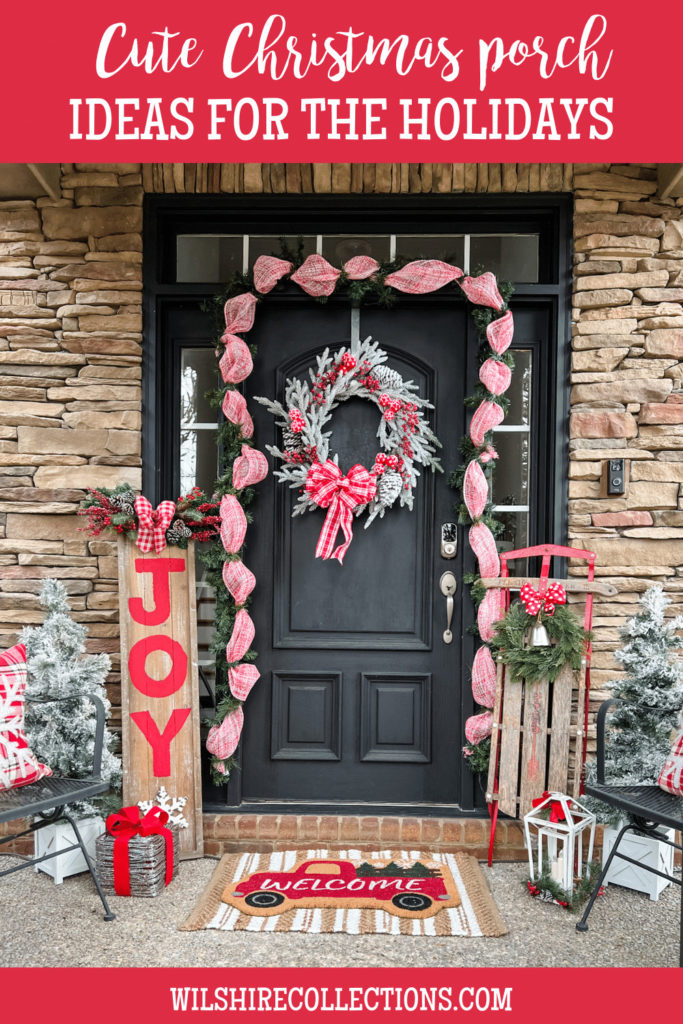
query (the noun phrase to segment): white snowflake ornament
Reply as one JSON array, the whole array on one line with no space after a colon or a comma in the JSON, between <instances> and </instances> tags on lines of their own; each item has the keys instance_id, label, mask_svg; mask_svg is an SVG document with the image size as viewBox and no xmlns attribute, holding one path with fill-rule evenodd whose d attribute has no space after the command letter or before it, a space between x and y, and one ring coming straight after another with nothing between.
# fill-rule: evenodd
<instances>
[{"instance_id":1,"label":"white snowflake ornament","mask_svg":"<svg viewBox=\"0 0 683 1024\"><path fill-rule=\"evenodd\" d=\"M153 800L149 801L139 801L138 805L141 811L145 814L154 807L159 807L168 813L169 817L168 825L173 825L181 829L188 828L189 824L183 814L182 811L187 802L187 798L180 796L172 796L167 793L166 789L163 785L158 791Z\"/></svg>"}]
</instances>

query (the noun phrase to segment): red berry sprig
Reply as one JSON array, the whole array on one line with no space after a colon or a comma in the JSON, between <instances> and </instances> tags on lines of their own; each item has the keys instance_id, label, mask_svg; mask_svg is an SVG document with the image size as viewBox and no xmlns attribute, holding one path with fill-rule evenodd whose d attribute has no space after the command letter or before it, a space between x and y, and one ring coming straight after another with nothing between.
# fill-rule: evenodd
<instances>
[{"instance_id":1,"label":"red berry sprig","mask_svg":"<svg viewBox=\"0 0 683 1024\"><path fill-rule=\"evenodd\" d=\"M294 408L289 411L290 426L293 433L298 434L305 430L306 422L304 417L300 410Z\"/></svg>"},{"instance_id":2,"label":"red berry sprig","mask_svg":"<svg viewBox=\"0 0 683 1024\"><path fill-rule=\"evenodd\" d=\"M397 470L400 464L399 457L395 455L391 455L381 452L376 455L374 465L371 472L376 475L381 475L386 469Z\"/></svg>"},{"instance_id":3,"label":"red berry sprig","mask_svg":"<svg viewBox=\"0 0 683 1024\"><path fill-rule=\"evenodd\" d=\"M385 420L390 421L394 419L396 415L402 408L402 402L398 399L392 399L388 394L384 393L379 396L378 402L380 406L384 410L383 415Z\"/></svg>"},{"instance_id":4,"label":"red berry sprig","mask_svg":"<svg viewBox=\"0 0 683 1024\"><path fill-rule=\"evenodd\" d=\"M348 373L355 369L357 365L357 359L349 352L345 352L341 359L340 366L343 373Z\"/></svg>"}]
</instances>

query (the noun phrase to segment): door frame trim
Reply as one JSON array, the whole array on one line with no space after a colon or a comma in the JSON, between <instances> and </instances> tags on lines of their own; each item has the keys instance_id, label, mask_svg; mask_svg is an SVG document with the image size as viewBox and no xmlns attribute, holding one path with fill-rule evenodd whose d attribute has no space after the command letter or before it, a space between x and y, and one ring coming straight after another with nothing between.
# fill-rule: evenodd
<instances>
[{"instance_id":1,"label":"door frame trim","mask_svg":"<svg viewBox=\"0 0 683 1024\"><path fill-rule=\"evenodd\" d=\"M163 496L161 492L167 436L158 417L164 404L159 348L159 327L165 305L186 302L193 306L216 293L222 285L175 284L170 278L176 249L170 242L178 232L214 233L222 227L225 233L292 233L292 223L305 232L308 221L316 227L315 233L341 230L380 233L397 232L451 233L491 229L491 215L497 215L501 228L529 229L532 225L540 235L539 265L552 281L516 286L514 298L550 304L551 332L547 386L539 391L539 414L550 428L544 468L536 470L548 484L544 521L547 542L566 544L568 528L569 401L571 354L572 219L573 199L572 193L536 193L523 195L366 195L360 194L291 196L257 195L145 195L143 209L143 421L142 435L143 491L156 506ZM230 780L226 804L207 803L205 809L225 813L306 813L306 807L321 813L411 813L438 816L446 811L455 815L480 814L484 804L476 781L463 762L460 805L405 805L396 810L396 805L242 804L240 771ZM467 629L476 622L471 600L463 603L462 679L468 680L474 642ZM473 712L474 704L469 685L462 686L462 722Z\"/></svg>"}]
</instances>

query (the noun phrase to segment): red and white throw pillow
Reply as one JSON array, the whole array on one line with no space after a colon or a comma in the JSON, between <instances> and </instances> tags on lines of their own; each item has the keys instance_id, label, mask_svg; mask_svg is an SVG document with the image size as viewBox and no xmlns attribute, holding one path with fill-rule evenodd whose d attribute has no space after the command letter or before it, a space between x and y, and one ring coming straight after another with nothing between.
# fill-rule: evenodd
<instances>
[{"instance_id":1,"label":"red and white throw pillow","mask_svg":"<svg viewBox=\"0 0 683 1024\"><path fill-rule=\"evenodd\" d=\"M683 797L683 712L679 721L679 731L675 739L669 756L660 774L658 781L659 786L666 792Z\"/></svg>"},{"instance_id":2,"label":"red and white throw pillow","mask_svg":"<svg viewBox=\"0 0 683 1024\"><path fill-rule=\"evenodd\" d=\"M51 769L37 760L30 749L24 731L24 694L27 682L26 651L24 645L16 645L0 655L0 791L30 784L52 774Z\"/></svg>"}]
</instances>

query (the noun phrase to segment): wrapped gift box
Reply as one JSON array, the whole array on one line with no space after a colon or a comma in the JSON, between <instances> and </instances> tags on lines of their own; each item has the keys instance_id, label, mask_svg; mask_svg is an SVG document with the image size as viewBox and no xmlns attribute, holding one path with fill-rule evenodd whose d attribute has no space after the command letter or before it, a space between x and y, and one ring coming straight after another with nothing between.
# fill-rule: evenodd
<instances>
[{"instance_id":1,"label":"wrapped gift box","mask_svg":"<svg viewBox=\"0 0 683 1024\"><path fill-rule=\"evenodd\" d=\"M166 874L166 842L164 836L159 833L145 836L133 836L128 842L128 852L130 868L130 895L137 897L155 897L164 890ZM96 839L96 849L97 871L105 893L115 895L114 862L114 843L118 840L106 831ZM173 838L173 879L178 875L179 853L179 835L177 827L170 827Z\"/></svg>"}]
</instances>

